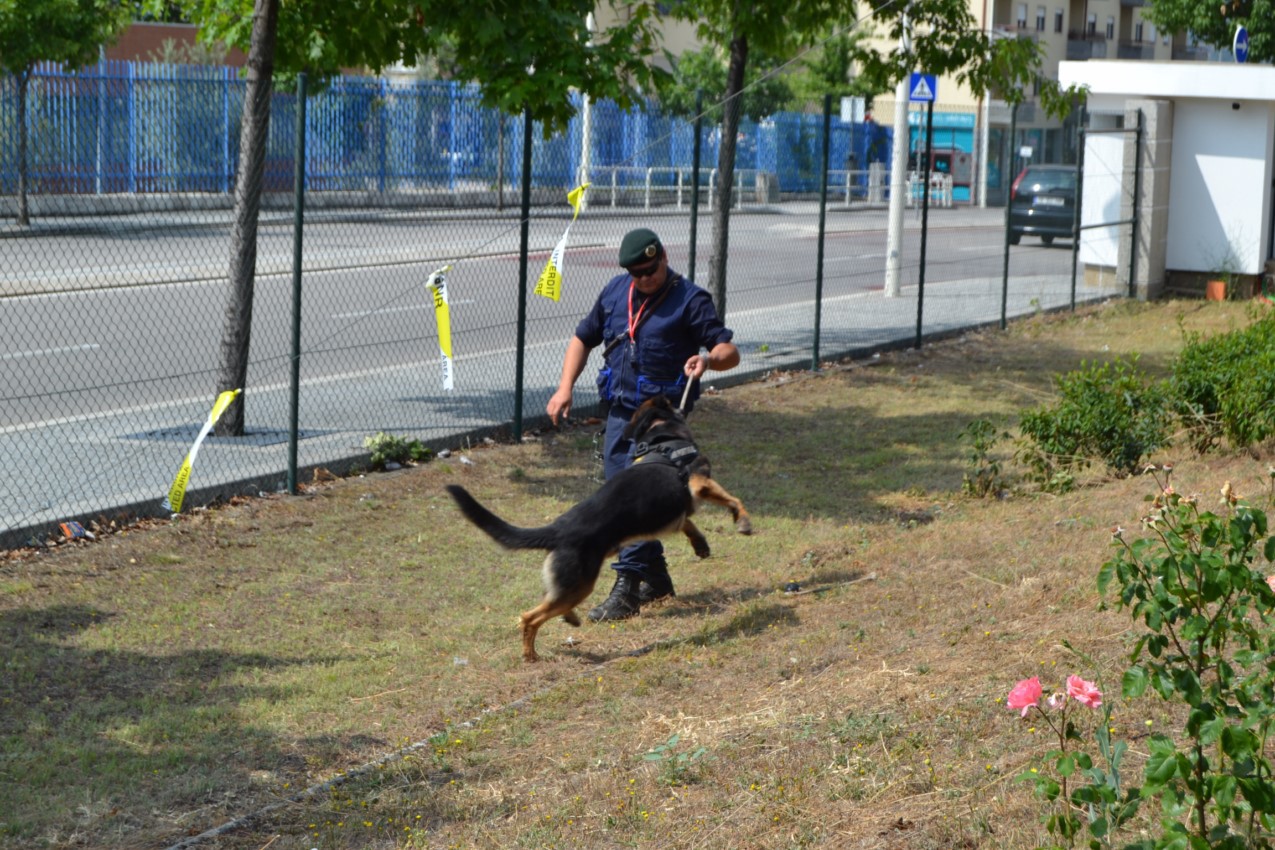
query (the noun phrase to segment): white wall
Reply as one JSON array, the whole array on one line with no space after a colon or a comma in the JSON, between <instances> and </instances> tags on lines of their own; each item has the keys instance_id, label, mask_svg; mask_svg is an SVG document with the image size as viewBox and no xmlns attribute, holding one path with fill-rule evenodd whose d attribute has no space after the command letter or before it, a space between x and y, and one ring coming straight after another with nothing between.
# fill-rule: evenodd
<instances>
[{"instance_id":1,"label":"white wall","mask_svg":"<svg viewBox=\"0 0 1275 850\"><path fill-rule=\"evenodd\" d=\"M1147 98L1173 101L1174 111L1165 265L1170 270L1202 272L1219 271L1229 256L1236 272L1260 274L1267 254L1272 214L1272 175L1275 171L1275 66L1253 64L1184 62L1063 61L1058 68L1062 85L1075 84L1089 89L1091 110L1122 109L1126 100Z\"/></svg>"},{"instance_id":2,"label":"white wall","mask_svg":"<svg viewBox=\"0 0 1275 850\"><path fill-rule=\"evenodd\" d=\"M1166 267L1175 270L1205 272L1229 270L1249 274L1261 273L1264 264L1266 239L1269 229L1268 188L1271 184L1272 112L1269 104L1244 100L1236 111L1227 100L1180 99L1175 104L1170 206L1166 250Z\"/></svg>"},{"instance_id":3,"label":"white wall","mask_svg":"<svg viewBox=\"0 0 1275 850\"><path fill-rule=\"evenodd\" d=\"M1081 219L1082 226L1119 221L1121 217L1121 196L1126 167L1123 161L1125 135L1120 133L1086 135L1085 142ZM1107 227L1081 231L1079 261L1087 265L1113 267L1117 266L1120 238L1128 236L1128 225L1120 227Z\"/></svg>"}]
</instances>

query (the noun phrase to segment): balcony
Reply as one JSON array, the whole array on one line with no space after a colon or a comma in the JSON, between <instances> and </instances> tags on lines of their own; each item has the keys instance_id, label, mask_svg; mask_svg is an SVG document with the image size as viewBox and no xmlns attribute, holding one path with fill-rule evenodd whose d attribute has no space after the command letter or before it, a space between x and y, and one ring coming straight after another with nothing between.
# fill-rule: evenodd
<instances>
[{"instance_id":1,"label":"balcony","mask_svg":"<svg viewBox=\"0 0 1275 850\"><path fill-rule=\"evenodd\" d=\"M1172 51L1172 59L1176 61L1208 61L1210 58L1210 50L1207 46L1201 45L1180 47L1175 45Z\"/></svg>"},{"instance_id":2,"label":"balcony","mask_svg":"<svg viewBox=\"0 0 1275 850\"><path fill-rule=\"evenodd\" d=\"M1108 54L1107 40L1104 36L1083 34L1072 30L1068 35L1066 54L1066 60L1081 61L1092 59L1106 59Z\"/></svg>"},{"instance_id":3,"label":"balcony","mask_svg":"<svg viewBox=\"0 0 1275 850\"><path fill-rule=\"evenodd\" d=\"M1133 60L1154 60L1155 48L1154 44L1139 42L1120 42L1117 48L1117 58L1122 60L1126 59Z\"/></svg>"}]
</instances>

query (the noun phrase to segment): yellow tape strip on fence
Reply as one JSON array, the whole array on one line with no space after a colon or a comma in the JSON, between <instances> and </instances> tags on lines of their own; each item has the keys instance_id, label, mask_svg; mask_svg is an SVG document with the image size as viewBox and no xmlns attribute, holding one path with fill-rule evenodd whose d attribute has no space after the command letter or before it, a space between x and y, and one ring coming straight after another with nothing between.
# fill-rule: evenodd
<instances>
[{"instance_id":1,"label":"yellow tape strip on fence","mask_svg":"<svg viewBox=\"0 0 1275 850\"><path fill-rule=\"evenodd\" d=\"M235 389L223 392L218 396L206 421L185 458L162 504L163 509L174 514L180 513L193 465L202 443L225 411L243 390Z\"/></svg>"},{"instance_id":2,"label":"yellow tape strip on fence","mask_svg":"<svg viewBox=\"0 0 1275 850\"><path fill-rule=\"evenodd\" d=\"M580 211L580 204L585 191L591 184L585 183L568 193L568 201L573 208L573 216L551 255L537 282L534 293L550 299L556 302L560 300L562 277L562 265L569 232Z\"/></svg>"},{"instance_id":3,"label":"yellow tape strip on fence","mask_svg":"<svg viewBox=\"0 0 1275 850\"><path fill-rule=\"evenodd\" d=\"M437 325L442 368L442 385L444 390L449 391L453 390L453 358L450 316L450 308L445 273L452 268L449 264L433 272L426 283L432 297Z\"/></svg>"}]
</instances>

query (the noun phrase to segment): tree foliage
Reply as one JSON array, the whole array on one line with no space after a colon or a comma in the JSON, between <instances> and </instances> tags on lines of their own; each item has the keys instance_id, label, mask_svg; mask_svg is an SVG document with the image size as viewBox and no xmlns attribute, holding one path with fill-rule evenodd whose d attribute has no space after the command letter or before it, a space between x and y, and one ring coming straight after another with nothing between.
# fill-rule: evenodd
<instances>
[{"instance_id":1,"label":"tree foliage","mask_svg":"<svg viewBox=\"0 0 1275 850\"><path fill-rule=\"evenodd\" d=\"M13 75L17 83L18 141L17 153L18 175L18 199L17 224L24 227L29 225L26 105L30 76L36 62L49 61L77 68L97 59L100 46L113 40L128 21L128 9L113 0L0 0L0 69Z\"/></svg>"},{"instance_id":2,"label":"tree foliage","mask_svg":"<svg viewBox=\"0 0 1275 850\"><path fill-rule=\"evenodd\" d=\"M1040 77L1043 60L1042 48L1035 40L997 37L979 27L965 0L916 0L907 6L907 17L903 16L899 7L886 4L870 7L867 18L859 26L870 25L893 44L899 44L907 32L911 51L893 50L883 54L864 41L856 44L854 52L862 77L878 91L888 91L914 71L953 76L977 95L992 93L1010 103L1021 103ZM1043 78L1040 88L1041 107L1051 115L1063 116L1071 109L1074 93L1061 90L1056 82Z\"/></svg>"},{"instance_id":3,"label":"tree foliage","mask_svg":"<svg viewBox=\"0 0 1275 850\"><path fill-rule=\"evenodd\" d=\"M39 61L59 62L75 68L97 60L99 45L111 42L128 21L128 9L113 0L0 0L0 68L17 76L27 73Z\"/></svg>"},{"instance_id":4,"label":"tree foliage","mask_svg":"<svg viewBox=\"0 0 1275 850\"><path fill-rule=\"evenodd\" d=\"M678 57L672 57L674 72L657 88L661 107L668 113L681 117L692 118L695 114L697 93L701 94L703 104L719 104L725 100L728 62L719 46L709 45L697 51L689 51ZM757 121L785 108L794 95L786 78L775 73L780 63L767 57L754 54L745 77L745 89L740 100L741 114Z\"/></svg>"},{"instance_id":5,"label":"tree foliage","mask_svg":"<svg viewBox=\"0 0 1275 850\"><path fill-rule=\"evenodd\" d=\"M795 74L791 83L795 98L807 102L818 100L825 95L871 97L877 93L870 83L858 75L854 63L855 51L864 37L862 32L837 26L801 59L801 70Z\"/></svg>"},{"instance_id":6,"label":"tree foliage","mask_svg":"<svg viewBox=\"0 0 1275 850\"><path fill-rule=\"evenodd\" d=\"M1202 42L1221 48L1231 48L1238 26L1245 25L1249 35L1249 62L1275 62L1275 4L1270 0L1231 0L1227 3L1216 0L1149 0L1143 14L1160 29L1167 32L1190 31Z\"/></svg>"},{"instance_id":7,"label":"tree foliage","mask_svg":"<svg viewBox=\"0 0 1275 850\"><path fill-rule=\"evenodd\" d=\"M481 9L447 0L290 0L280 8L275 58L276 72L282 76L304 71L317 81L340 73L344 68L362 68L377 74L390 65L428 63L431 57L445 58L449 77L479 82L485 104L514 116L529 112L534 120L543 122L546 134L565 129L574 112L570 90L576 89L597 98L611 98L627 109L662 73L642 61L655 50L657 20L653 3L633 3L626 20L602 33L592 33L586 22L595 5L589 0L486 0ZM251 40L252 0L180 0L184 13L201 26L201 39L226 43L247 51ZM168 3L149 0L156 9Z\"/></svg>"}]
</instances>

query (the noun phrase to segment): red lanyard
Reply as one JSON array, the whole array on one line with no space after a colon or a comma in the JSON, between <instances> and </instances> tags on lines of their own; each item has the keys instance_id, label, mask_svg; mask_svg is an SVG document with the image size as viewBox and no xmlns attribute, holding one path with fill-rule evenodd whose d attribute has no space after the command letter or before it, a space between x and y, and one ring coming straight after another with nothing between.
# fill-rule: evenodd
<instances>
[{"instance_id":1,"label":"red lanyard","mask_svg":"<svg viewBox=\"0 0 1275 850\"><path fill-rule=\"evenodd\" d=\"M631 280L628 301L628 333L631 341L635 343L635 332L641 320L642 314L650 299L649 297L641 304L635 317L633 309L633 293L635 286L635 282Z\"/></svg>"}]
</instances>

